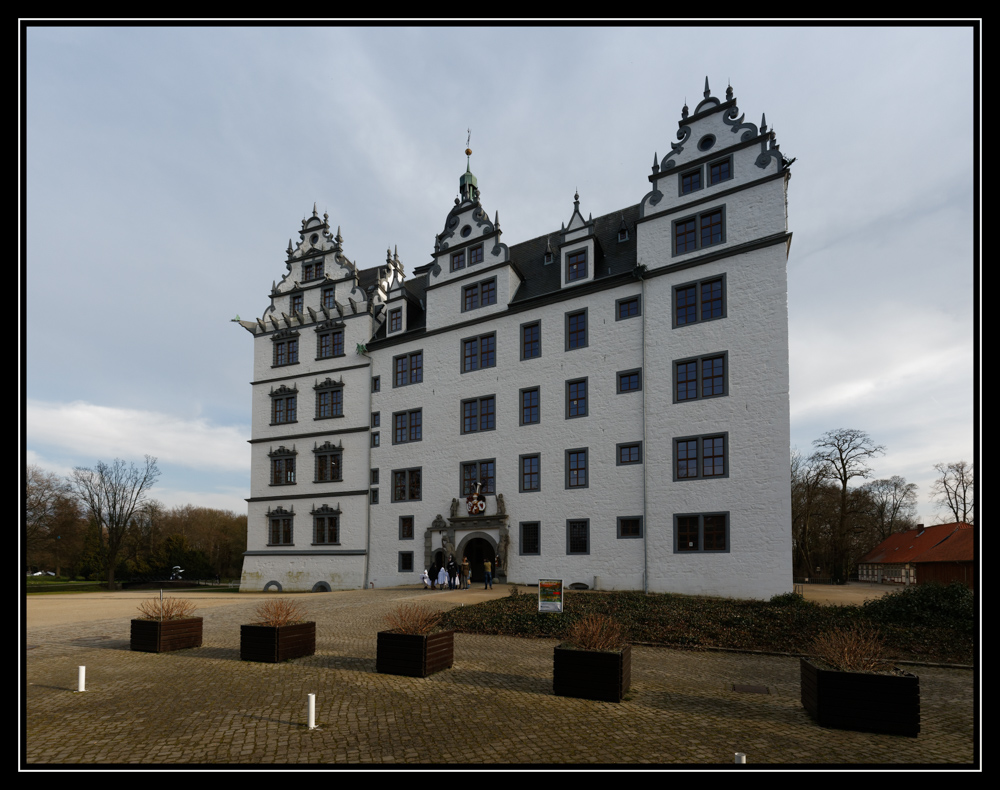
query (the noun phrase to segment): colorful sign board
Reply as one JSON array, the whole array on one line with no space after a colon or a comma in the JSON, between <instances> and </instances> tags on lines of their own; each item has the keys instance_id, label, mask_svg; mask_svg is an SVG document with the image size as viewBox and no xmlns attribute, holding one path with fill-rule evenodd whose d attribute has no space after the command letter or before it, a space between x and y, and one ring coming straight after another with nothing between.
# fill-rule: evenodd
<instances>
[{"instance_id":1,"label":"colorful sign board","mask_svg":"<svg viewBox=\"0 0 1000 790\"><path fill-rule=\"evenodd\" d=\"M538 587L539 589L539 597L538 612L547 612L562 613L563 609L563 580L559 579L539 579Z\"/></svg>"}]
</instances>

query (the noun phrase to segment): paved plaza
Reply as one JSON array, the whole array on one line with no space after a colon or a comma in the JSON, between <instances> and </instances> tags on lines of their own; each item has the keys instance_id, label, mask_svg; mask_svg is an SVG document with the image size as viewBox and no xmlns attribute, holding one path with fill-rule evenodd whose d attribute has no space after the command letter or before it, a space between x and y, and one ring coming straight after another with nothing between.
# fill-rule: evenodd
<instances>
[{"instance_id":1,"label":"paved plaza","mask_svg":"<svg viewBox=\"0 0 1000 790\"><path fill-rule=\"evenodd\" d=\"M632 691L621 705L565 698L552 695L552 650L558 641L456 634L454 668L425 679L381 675L375 672L376 635L386 611L400 603L416 602L443 609L507 593L501 584L490 595L479 591L436 592L413 587L297 595L317 624L316 655L276 665L239 661L239 625L250 622L262 595L192 594L204 619L203 647L159 655L129 650L129 614L95 600L96 614L73 623L34 623L29 605L24 660L26 723L21 755L27 768L55 765L147 765L151 766L312 764L317 767L371 765L478 766L732 765L735 752L745 752L748 765L778 764L842 766L935 764L970 765L974 759L974 674L971 670L920 666L921 734L916 738L828 730L815 725L800 705L798 658L633 646ZM316 730L307 728L307 694L316 694ZM77 666L86 666L86 692L77 693ZM733 685L767 686L767 694L733 691ZM117 593L134 612L135 599L154 594ZM46 598L67 601L80 596L60 595Z\"/></svg>"}]
</instances>

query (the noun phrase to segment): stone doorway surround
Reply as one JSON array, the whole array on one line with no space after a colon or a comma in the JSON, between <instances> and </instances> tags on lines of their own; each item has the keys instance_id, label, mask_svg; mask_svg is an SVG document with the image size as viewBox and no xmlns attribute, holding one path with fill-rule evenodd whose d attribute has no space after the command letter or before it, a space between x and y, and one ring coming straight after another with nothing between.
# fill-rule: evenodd
<instances>
[{"instance_id":1,"label":"stone doorway surround","mask_svg":"<svg viewBox=\"0 0 1000 790\"><path fill-rule=\"evenodd\" d=\"M471 540L478 538L483 539L491 546L494 554L501 557L500 570L498 574L494 568L494 582L506 583L510 543L507 513L499 514L461 517L457 516L445 519L439 514L425 532L425 567L431 566L435 552L443 550L445 555L454 554L458 563L462 562L465 548Z\"/></svg>"}]
</instances>

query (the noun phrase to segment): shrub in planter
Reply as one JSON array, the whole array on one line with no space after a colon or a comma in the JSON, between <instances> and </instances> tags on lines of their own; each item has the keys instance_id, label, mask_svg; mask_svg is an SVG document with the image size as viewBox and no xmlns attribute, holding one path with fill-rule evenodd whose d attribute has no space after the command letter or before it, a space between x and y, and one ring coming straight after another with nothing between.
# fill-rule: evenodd
<instances>
[{"instance_id":1,"label":"shrub in planter","mask_svg":"<svg viewBox=\"0 0 1000 790\"><path fill-rule=\"evenodd\" d=\"M631 650L618 623L607 615L595 614L579 619L570 629L567 641L554 648L553 681L553 691L555 695L613 702L620 702L630 688L631 672Z\"/></svg>"},{"instance_id":2,"label":"shrub in planter","mask_svg":"<svg viewBox=\"0 0 1000 790\"><path fill-rule=\"evenodd\" d=\"M305 621L306 615L300 603L284 598L263 602L256 610L257 620L253 623L241 626L240 655L241 660L274 663L315 654L315 621Z\"/></svg>"},{"instance_id":3,"label":"shrub in planter","mask_svg":"<svg viewBox=\"0 0 1000 790\"><path fill-rule=\"evenodd\" d=\"M820 635L811 646L816 660L801 658L800 663L802 704L816 722L823 727L890 734L918 736L920 727L919 677L895 668L885 653L884 644L876 630L868 625L854 625L849 628L835 629Z\"/></svg>"},{"instance_id":4,"label":"shrub in planter","mask_svg":"<svg viewBox=\"0 0 1000 790\"><path fill-rule=\"evenodd\" d=\"M188 600L169 597L165 599L150 599L142 602L139 606L140 617L131 620L130 647L132 651L153 652L165 652L202 646L203 618L192 616L195 609L194 603Z\"/></svg>"},{"instance_id":5,"label":"shrub in planter","mask_svg":"<svg viewBox=\"0 0 1000 790\"><path fill-rule=\"evenodd\" d=\"M453 666L454 656L454 630L438 630L441 614L412 604L399 606L387 614L385 620L388 630L378 632L376 669L379 673L401 675L413 677L425 677Z\"/></svg>"}]
</instances>

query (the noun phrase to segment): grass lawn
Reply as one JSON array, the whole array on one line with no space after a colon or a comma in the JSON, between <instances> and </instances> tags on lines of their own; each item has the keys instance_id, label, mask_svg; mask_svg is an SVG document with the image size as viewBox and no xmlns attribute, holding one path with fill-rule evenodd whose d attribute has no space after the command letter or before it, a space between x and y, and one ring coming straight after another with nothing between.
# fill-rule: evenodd
<instances>
[{"instance_id":1,"label":"grass lawn","mask_svg":"<svg viewBox=\"0 0 1000 790\"><path fill-rule=\"evenodd\" d=\"M768 601L742 600L633 592L564 592L564 614L537 613L537 596L524 593L447 611L441 624L462 632L531 637L563 638L572 622L585 614L602 613L616 617L630 642L682 647L712 647L809 655L811 642L821 632L863 621L877 626L896 660L973 664L975 647L972 593L963 587L930 585L922 589L913 587L858 606L820 606L791 593Z\"/></svg>"}]
</instances>

